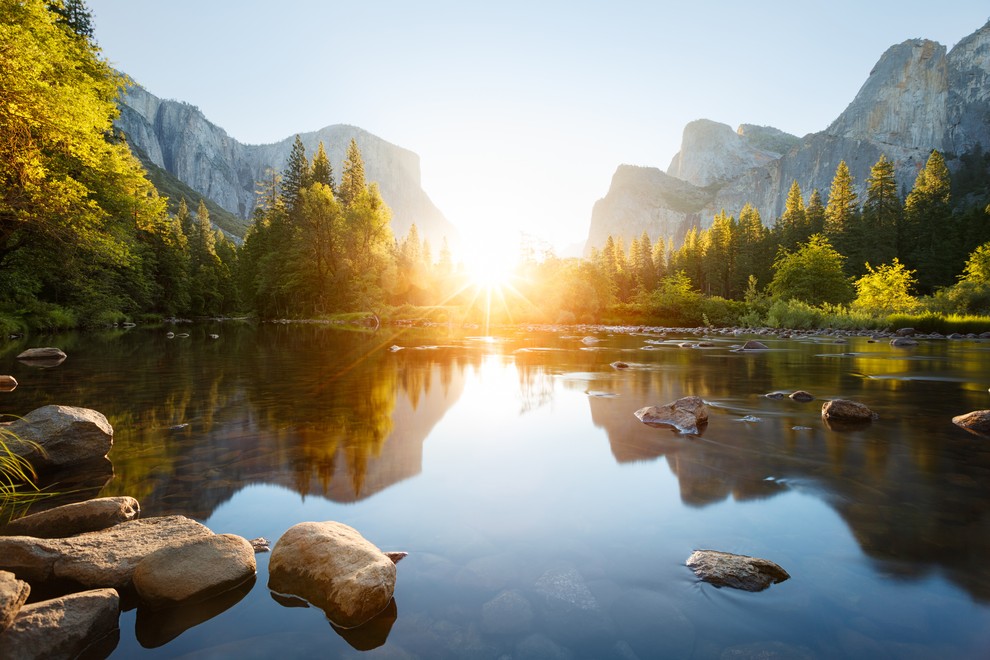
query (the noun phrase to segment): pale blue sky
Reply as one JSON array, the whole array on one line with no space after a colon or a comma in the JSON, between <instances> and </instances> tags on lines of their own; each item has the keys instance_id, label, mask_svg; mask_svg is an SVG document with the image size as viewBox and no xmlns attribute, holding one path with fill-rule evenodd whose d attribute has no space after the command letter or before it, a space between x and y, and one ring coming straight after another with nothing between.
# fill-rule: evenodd
<instances>
[{"instance_id":1,"label":"pale blue sky","mask_svg":"<svg viewBox=\"0 0 990 660\"><path fill-rule=\"evenodd\" d=\"M398 1L88 0L105 57L156 95L196 104L210 120L244 143L265 143L337 123L354 124L421 155L424 189L465 236L493 244L518 242L519 230L534 234L559 246L585 240L593 203L607 192L613 171L622 162L666 168L678 149L684 124L705 117L737 127L741 123L768 125L799 135L822 130L848 105L883 52L891 45L919 36L951 46L990 18L990 5L981 1L835 0L826 3L702 1L686 2L539 2Z\"/></svg>"}]
</instances>

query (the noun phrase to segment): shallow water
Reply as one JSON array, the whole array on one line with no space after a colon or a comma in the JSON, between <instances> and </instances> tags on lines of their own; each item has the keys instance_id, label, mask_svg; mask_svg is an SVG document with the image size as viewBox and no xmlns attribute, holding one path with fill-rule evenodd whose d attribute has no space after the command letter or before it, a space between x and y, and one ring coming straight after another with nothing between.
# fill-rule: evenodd
<instances>
[{"instance_id":1,"label":"shallow water","mask_svg":"<svg viewBox=\"0 0 990 660\"><path fill-rule=\"evenodd\" d=\"M258 554L258 580L215 601L177 613L125 610L114 657L351 657L375 647L374 656L392 658L836 658L981 658L990 655L990 442L951 425L953 415L990 407L990 341L926 341L908 350L866 340L766 340L771 350L741 353L730 350L745 339L710 338L709 348L679 348L697 337L579 332L510 331L494 338L460 331L411 329L361 333L310 325L225 324L190 326L188 338L167 339L162 329L45 338L70 354L56 369L33 369L13 359L26 345L12 342L0 347L0 371L16 376L19 388L0 397L0 410L17 415L49 403L90 407L105 413L114 427L113 474L90 474L87 494L136 496L145 516L184 513L219 531L276 540L290 525L306 520L336 520L351 525L382 549L409 551L399 567L393 608L370 626L341 634L316 609L283 607L266 590L268 554ZM769 558L787 569L792 579L756 594L699 583L683 562L699 547ZM697 394L709 403L712 419L698 436L640 424L635 409ZM858 429L829 429L820 418L821 400L837 397L861 400L881 415L873 424ZM763 395L801 389L817 399L806 404Z\"/></svg>"}]
</instances>

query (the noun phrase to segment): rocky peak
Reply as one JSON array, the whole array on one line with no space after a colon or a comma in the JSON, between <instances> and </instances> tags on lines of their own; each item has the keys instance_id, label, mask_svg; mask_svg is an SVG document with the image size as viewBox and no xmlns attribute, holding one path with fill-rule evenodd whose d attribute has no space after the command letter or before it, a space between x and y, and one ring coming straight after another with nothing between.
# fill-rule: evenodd
<instances>
[{"instance_id":1,"label":"rocky peak","mask_svg":"<svg viewBox=\"0 0 990 660\"><path fill-rule=\"evenodd\" d=\"M770 152L756 147L741 134L731 129L728 125L705 119L700 119L689 123L684 129L680 151L672 159L667 174L698 186L706 186L735 178L750 168L763 165L779 157L779 153Z\"/></svg>"},{"instance_id":2,"label":"rocky peak","mask_svg":"<svg viewBox=\"0 0 990 660\"><path fill-rule=\"evenodd\" d=\"M856 96L847 108L825 131L829 135L857 140L867 140L909 149L944 149L943 139L947 125L946 99L949 85L948 64L945 47L935 42L921 39L912 39L891 47L881 57Z\"/></svg>"}]
</instances>

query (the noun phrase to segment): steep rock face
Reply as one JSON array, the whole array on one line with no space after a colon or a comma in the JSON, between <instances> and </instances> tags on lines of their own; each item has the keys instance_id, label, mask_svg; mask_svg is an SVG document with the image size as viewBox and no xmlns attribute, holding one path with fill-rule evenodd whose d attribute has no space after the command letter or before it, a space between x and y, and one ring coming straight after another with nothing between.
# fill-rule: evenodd
<instances>
[{"instance_id":1,"label":"steep rock face","mask_svg":"<svg viewBox=\"0 0 990 660\"><path fill-rule=\"evenodd\" d=\"M133 148L142 151L150 161L241 218L249 218L254 208L257 183L264 179L268 170L282 171L294 142L294 136L269 145L243 145L204 117L200 109L186 103L159 99L140 86L129 87L120 104L121 112L117 124ZM323 141L335 173L339 177L347 146L352 138L356 140L364 160L366 177L369 182L377 182L383 198L393 211L392 227L397 236L403 236L414 222L420 233L438 245L444 236L453 241L457 233L421 188L419 157L414 153L387 142L359 128L345 125L332 125L314 132L299 134L309 156L315 153L319 142Z\"/></svg>"},{"instance_id":2,"label":"steep rock face","mask_svg":"<svg viewBox=\"0 0 990 660\"><path fill-rule=\"evenodd\" d=\"M653 240L659 236L681 239L691 225L697 224L712 206L713 195L710 191L668 175L656 168L620 165L614 175L608 194L594 205L586 251L604 245L609 234L628 238L639 237L645 230Z\"/></svg>"},{"instance_id":3,"label":"steep rock face","mask_svg":"<svg viewBox=\"0 0 990 660\"><path fill-rule=\"evenodd\" d=\"M735 178L751 168L766 164L780 157L780 153L766 151L755 147L742 135L734 131L727 125L704 119L690 122L683 131L681 150L674 156L666 173L697 186L705 186Z\"/></svg>"},{"instance_id":4,"label":"steep rock face","mask_svg":"<svg viewBox=\"0 0 990 660\"><path fill-rule=\"evenodd\" d=\"M861 199L872 167L882 154L893 162L899 187L909 191L933 148L942 151L951 170L961 155L976 150L990 150L990 22L946 52L945 47L929 40L911 39L886 50L851 103L835 121L823 131L798 139L774 129L742 125L737 132L740 140L731 140L724 125L711 126L715 122L692 122L686 130L681 152L674 158L668 173L696 186L708 183L711 200L696 210L699 226L710 227L714 213L722 209L735 216L746 203L754 204L766 225L771 225L782 212L791 182L797 181L806 199L817 188L825 201L838 163L845 159ZM631 238L625 228L656 228L657 236L678 238L677 234L654 218L669 218L674 209L663 206L665 197L657 190L638 187L633 200L622 199L623 191L615 188L618 171L608 195L595 206L586 250L601 245L609 234ZM767 161L746 167L746 154L778 154ZM613 208L622 212L612 218L608 215ZM706 127L707 139L696 129Z\"/></svg>"}]
</instances>

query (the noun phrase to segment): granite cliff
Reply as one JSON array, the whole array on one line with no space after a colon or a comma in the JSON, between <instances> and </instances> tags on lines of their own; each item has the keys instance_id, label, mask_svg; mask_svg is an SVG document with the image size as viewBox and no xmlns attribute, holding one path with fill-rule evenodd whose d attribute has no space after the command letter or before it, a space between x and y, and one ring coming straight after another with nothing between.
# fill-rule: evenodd
<instances>
[{"instance_id":1,"label":"granite cliff","mask_svg":"<svg viewBox=\"0 0 990 660\"><path fill-rule=\"evenodd\" d=\"M187 103L160 99L138 85L128 89L120 101L121 114L116 123L133 149L147 160L242 219L249 219L254 208L256 185L270 168L279 172L284 168L295 137L290 135L278 143L263 145L245 145L232 138L222 129L209 121L198 108ZM363 156L367 181L378 183L382 196L393 212L392 225L394 233L401 238L415 222L421 236L428 237L437 247L444 236L454 242L457 232L421 188L419 156L354 126L332 125L313 132L299 134L309 156L314 154L319 142L323 141L335 173L339 177L346 148L352 138L356 140Z\"/></svg>"},{"instance_id":2,"label":"granite cliff","mask_svg":"<svg viewBox=\"0 0 990 660\"><path fill-rule=\"evenodd\" d=\"M655 168L619 166L607 196L594 205L586 250L602 245L609 234L624 237L626 241L646 230L652 238L669 237L678 241L693 223L706 228L721 208L734 215L748 202L755 206L768 226L781 214L790 185L796 179L806 197L817 188L825 199L839 161L845 160L862 196L871 167L882 154L894 162L899 186L909 191L932 149L942 151L951 170L958 165L961 155L990 150L990 22L948 51L943 45L925 39L911 39L886 50L851 103L825 130L798 138L771 128L744 124L735 132L729 126L706 120L693 121L685 128L680 151L672 160L666 174ZM691 198L689 213L682 202ZM671 189L679 190L671 204Z\"/></svg>"}]
</instances>

